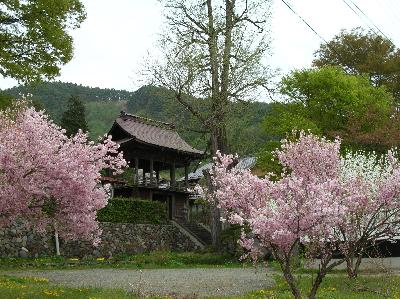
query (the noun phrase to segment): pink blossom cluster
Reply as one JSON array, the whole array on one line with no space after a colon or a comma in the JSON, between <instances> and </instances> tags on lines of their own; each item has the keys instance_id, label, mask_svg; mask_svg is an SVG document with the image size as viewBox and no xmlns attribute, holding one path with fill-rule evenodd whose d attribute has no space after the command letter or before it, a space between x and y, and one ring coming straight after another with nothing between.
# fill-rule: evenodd
<instances>
[{"instance_id":1,"label":"pink blossom cluster","mask_svg":"<svg viewBox=\"0 0 400 299\"><path fill-rule=\"evenodd\" d=\"M374 238L399 235L398 224L400 220L399 204L400 178L400 169L397 161L390 152L383 166L376 156L369 158L370 166L360 167L362 158L367 156L363 153L340 157L340 140L329 141L311 134L302 133L296 141L283 140L281 150L276 150L276 156L285 168L278 181L273 181L270 176L262 179L251 174L250 170L240 170L232 166L235 159L232 155L217 155L213 172L213 183L216 188L213 199L221 209L226 211L226 220L231 223L247 226L252 233L252 239L246 240L242 237L241 243L246 249L250 249L256 243L286 255L300 242L306 246L310 256L320 256L334 244L348 244L340 247L343 249L363 239L371 242ZM254 237L258 242L253 242Z\"/></svg>"},{"instance_id":2,"label":"pink blossom cluster","mask_svg":"<svg viewBox=\"0 0 400 299\"><path fill-rule=\"evenodd\" d=\"M279 181L273 181L268 178L261 179L251 174L250 170L239 170L234 167L228 171L228 165L233 160L232 156L218 156L213 178L217 189L215 196L219 206L228 211L227 219L230 223L247 224L260 242L267 247L275 246L288 253L296 242L300 241L304 243L311 242L318 244L332 237L332 227L338 223L345 212L345 207L336 200L343 193L335 177L340 166L339 151L340 145L339 141L330 142L325 140L321 140L315 136L302 134L298 142L283 141L281 150L276 153L279 160L287 169Z\"/></svg>"},{"instance_id":3,"label":"pink blossom cluster","mask_svg":"<svg viewBox=\"0 0 400 299\"><path fill-rule=\"evenodd\" d=\"M84 238L98 243L100 232L96 216L96 212L107 204L107 197L108 187L100 184L100 170L107 168L119 173L126 163L118 149L118 145L112 141L110 135L98 144L88 140L88 136L81 132L70 138L65 135L65 131L56 125L42 112L38 112L31 108L20 109L14 117L10 118L10 113L0 111L0 225L6 225L17 219L26 219L31 226L39 231L44 231L49 228L57 230L61 237L68 239Z\"/></svg>"},{"instance_id":4,"label":"pink blossom cluster","mask_svg":"<svg viewBox=\"0 0 400 299\"><path fill-rule=\"evenodd\" d=\"M368 244L383 239L397 239L400 235L400 166L397 159L391 150L386 155L378 156L374 153L367 154L362 152L348 153L341 158L341 165L340 180L344 188L353 194L353 200L344 202L347 207L348 211L341 225L341 229L337 231L339 238L347 241L342 243L342 249L345 253L350 251L368 246Z\"/></svg>"}]
</instances>

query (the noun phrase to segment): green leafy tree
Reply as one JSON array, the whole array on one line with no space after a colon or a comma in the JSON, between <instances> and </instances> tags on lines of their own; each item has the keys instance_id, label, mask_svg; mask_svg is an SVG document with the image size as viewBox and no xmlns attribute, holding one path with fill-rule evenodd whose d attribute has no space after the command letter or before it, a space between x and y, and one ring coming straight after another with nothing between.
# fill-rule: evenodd
<instances>
[{"instance_id":1,"label":"green leafy tree","mask_svg":"<svg viewBox=\"0 0 400 299\"><path fill-rule=\"evenodd\" d=\"M290 75L283 78L282 83L281 93L287 96L288 102L296 104L303 108L303 116L315 123L324 135L328 135L344 128L350 119L354 118L361 119L369 109L380 111L383 114L387 115L391 112L393 101L391 96L383 87L374 87L366 77L357 75L348 75L341 69L337 67L324 67L319 69L312 69L295 71Z\"/></svg>"},{"instance_id":2,"label":"green leafy tree","mask_svg":"<svg viewBox=\"0 0 400 299\"><path fill-rule=\"evenodd\" d=\"M383 87L376 87L364 76L346 74L340 67L327 66L319 69L307 69L295 71L283 78L281 85L281 92L286 98L284 103L275 103L265 119L263 125L265 130L271 135L272 139L278 140L284 137L294 129L301 130L309 130L314 133L332 137L340 136L343 140L343 144L352 148L364 148L376 150L385 149L400 142L390 138L390 144L378 136L388 136L383 132L394 131L398 127L395 123L399 117L393 117L395 114L392 95ZM261 157L261 162L269 159L265 158Z\"/></svg>"},{"instance_id":3,"label":"green leafy tree","mask_svg":"<svg viewBox=\"0 0 400 299\"><path fill-rule=\"evenodd\" d=\"M299 130L309 131L320 136L321 130L315 122L308 117L307 112L304 108L304 106L298 103L281 103L277 102L271 104L271 110L267 113L265 118L263 122L263 127L273 139L278 140L283 137L294 129Z\"/></svg>"},{"instance_id":4,"label":"green leafy tree","mask_svg":"<svg viewBox=\"0 0 400 299\"><path fill-rule=\"evenodd\" d=\"M366 32L360 28L356 28L350 31L342 31L330 41L321 45L319 50L315 51L315 59L313 65L319 67L329 65L335 65L340 66L349 74L367 74L371 82L376 86L385 86L394 96L397 102L400 103L400 50L391 41L384 37L371 32Z\"/></svg>"},{"instance_id":5,"label":"green leafy tree","mask_svg":"<svg viewBox=\"0 0 400 299\"><path fill-rule=\"evenodd\" d=\"M78 97L72 95L68 101L67 106L67 110L63 114L61 120L61 125L66 131L66 135L70 136L77 133L80 128L84 132L88 131L88 126L86 121L85 112L85 107Z\"/></svg>"},{"instance_id":6,"label":"green leafy tree","mask_svg":"<svg viewBox=\"0 0 400 299\"><path fill-rule=\"evenodd\" d=\"M7 108L7 107L11 107L13 97L8 94L0 91L0 110L3 110Z\"/></svg>"},{"instance_id":7,"label":"green leafy tree","mask_svg":"<svg viewBox=\"0 0 400 299\"><path fill-rule=\"evenodd\" d=\"M82 3L78 0L4 0L0 2L0 74L4 77L10 77L25 82L41 80L46 78L50 79L59 75L60 70L60 66L68 62L72 59L73 49L72 38L69 34L69 30L77 28L86 17L85 11Z\"/></svg>"}]
</instances>

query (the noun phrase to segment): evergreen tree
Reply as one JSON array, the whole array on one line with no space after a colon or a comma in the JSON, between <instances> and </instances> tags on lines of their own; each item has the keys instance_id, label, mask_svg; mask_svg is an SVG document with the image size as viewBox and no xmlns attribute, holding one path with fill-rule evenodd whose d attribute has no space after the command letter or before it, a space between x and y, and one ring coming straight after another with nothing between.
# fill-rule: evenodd
<instances>
[{"instance_id":1,"label":"evergreen tree","mask_svg":"<svg viewBox=\"0 0 400 299\"><path fill-rule=\"evenodd\" d=\"M87 132L88 128L86 119L85 114L85 106L79 98L75 96L71 96L68 101L67 106L67 110L63 114L61 120L61 126L66 130L66 134L69 136L76 134L80 128L83 132Z\"/></svg>"},{"instance_id":2,"label":"evergreen tree","mask_svg":"<svg viewBox=\"0 0 400 299\"><path fill-rule=\"evenodd\" d=\"M12 96L11 96L8 94L1 91L0 92L0 110L3 110L12 105Z\"/></svg>"}]
</instances>

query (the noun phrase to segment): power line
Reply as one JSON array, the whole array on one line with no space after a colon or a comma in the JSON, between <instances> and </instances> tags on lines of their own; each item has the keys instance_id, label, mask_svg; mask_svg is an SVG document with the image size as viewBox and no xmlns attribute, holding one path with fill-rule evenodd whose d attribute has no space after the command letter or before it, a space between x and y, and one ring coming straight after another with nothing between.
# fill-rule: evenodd
<instances>
[{"instance_id":1,"label":"power line","mask_svg":"<svg viewBox=\"0 0 400 299\"><path fill-rule=\"evenodd\" d=\"M375 30L362 18L361 17L358 13L346 0L342 0L346 5L349 8L357 15L360 19L361 20L376 34L377 34Z\"/></svg>"},{"instance_id":2,"label":"power line","mask_svg":"<svg viewBox=\"0 0 400 299\"><path fill-rule=\"evenodd\" d=\"M281 0L288 8L304 22L318 37L326 43L328 43L313 27L290 6L285 0Z\"/></svg>"},{"instance_id":3,"label":"power line","mask_svg":"<svg viewBox=\"0 0 400 299\"><path fill-rule=\"evenodd\" d=\"M349 0L358 11L362 13L365 18L379 31L389 42L395 46L396 46L389 37L384 34L380 29L379 27L375 25L373 21L365 14L363 10L361 10L357 4L352 0ZM375 29L370 26L359 14L346 0L342 0L363 22L377 35L379 35L375 30Z\"/></svg>"},{"instance_id":4,"label":"power line","mask_svg":"<svg viewBox=\"0 0 400 299\"><path fill-rule=\"evenodd\" d=\"M334 47L331 47L327 40L320 35L307 21L290 6L285 0L281 0L294 14L298 17L314 32L325 44L328 47L334 52L335 52L339 60L341 60L341 56L336 50ZM353 50L352 46L350 46Z\"/></svg>"},{"instance_id":5,"label":"power line","mask_svg":"<svg viewBox=\"0 0 400 299\"><path fill-rule=\"evenodd\" d=\"M317 35L325 44L326 46L332 50L336 54L339 61L342 60L341 54L339 54L337 50L334 47L329 44L327 40L323 37L298 13L289 5L287 1L283 0L281 0L301 21L306 24L309 29L313 31L313 33ZM342 0L350 9L362 19L356 11L344 0ZM395 46L395 44L385 35L378 29L388 40L391 43ZM377 35L376 31L367 24L368 27ZM357 52L356 51L350 43L349 46L353 51L353 52ZM350 1L354 4L353 0L348 0Z\"/></svg>"},{"instance_id":6,"label":"power line","mask_svg":"<svg viewBox=\"0 0 400 299\"><path fill-rule=\"evenodd\" d=\"M371 23L383 36L389 40L391 39L385 35L380 29L379 27L375 25L375 24L359 7L353 0L350 0L351 3L366 17Z\"/></svg>"}]
</instances>

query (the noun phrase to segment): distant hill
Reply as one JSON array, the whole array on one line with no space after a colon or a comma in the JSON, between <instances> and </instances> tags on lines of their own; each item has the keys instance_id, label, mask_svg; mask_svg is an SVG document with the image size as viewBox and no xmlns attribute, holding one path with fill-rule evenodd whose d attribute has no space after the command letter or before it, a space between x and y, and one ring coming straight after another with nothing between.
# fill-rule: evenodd
<instances>
[{"instance_id":1,"label":"distant hill","mask_svg":"<svg viewBox=\"0 0 400 299\"><path fill-rule=\"evenodd\" d=\"M61 115L65 109L67 99L72 96L77 96L85 103L103 101L101 102L110 101L114 102L121 101L126 101L131 97L133 93L124 90L106 89L86 87L84 86L72 83L56 82L48 82L37 85L23 86L23 85L11 88L4 91L16 98L20 98L24 96L32 95L32 99L37 100L42 103L48 112L56 122L60 119Z\"/></svg>"},{"instance_id":2,"label":"distant hill","mask_svg":"<svg viewBox=\"0 0 400 299\"><path fill-rule=\"evenodd\" d=\"M85 103L90 136L94 139L101 135L107 133L113 122L121 110L131 113L175 124L183 138L198 149L206 149L208 137L198 131L198 126L195 119L173 99L171 92L162 88L151 86L144 86L133 92L122 90L93 88L71 83L55 82L48 82L34 86L18 86L3 91L15 98L29 95L32 99L41 103L54 121L58 123L65 108L67 99L72 96L77 96ZM237 103L231 115L232 119L228 126L228 136L232 152L237 152L241 154L255 154L263 143L267 140L267 136L261 127L261 123L265 115L270 109L270 104L253 101L252 103Z\"/></svg>"}]
</instances>

